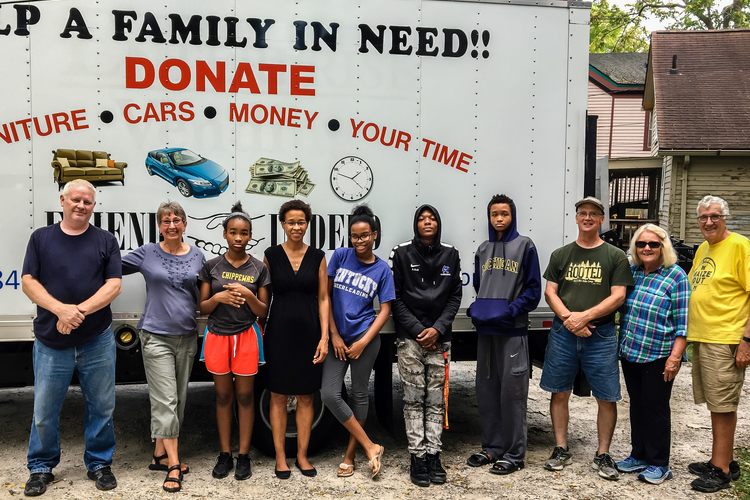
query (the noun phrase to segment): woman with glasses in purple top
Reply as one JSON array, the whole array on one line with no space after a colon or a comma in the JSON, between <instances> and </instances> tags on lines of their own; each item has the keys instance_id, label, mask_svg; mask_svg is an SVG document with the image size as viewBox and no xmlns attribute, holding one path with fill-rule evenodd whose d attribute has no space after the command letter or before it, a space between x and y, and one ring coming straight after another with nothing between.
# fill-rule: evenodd
<instances>
[{"instance_id":1,"label":"woman with glasses in purple top","mask_svg":"<svg viewBox=\"0 0 750 500\"><path fill-rule=\"evenodd\" d=\"M198 296L198 275L206 260L201 250L184 242L183 237L187 224L186 213L177 202L164 202L157 209L157 219L163 240L158 243L149 243L138 248L123 258L123 275L141 273L146 283L146 302L144 312L137 326L140 340L151 405L151 436L155 443L153 459L147 468L151 470L168 472L162 488L168 492L181 491L183 473L190 471L186 464L181 464L178 455L178 437L183 419L189 379L197 349L197 328L196 315Z\"/></svg>"}]
</instances>

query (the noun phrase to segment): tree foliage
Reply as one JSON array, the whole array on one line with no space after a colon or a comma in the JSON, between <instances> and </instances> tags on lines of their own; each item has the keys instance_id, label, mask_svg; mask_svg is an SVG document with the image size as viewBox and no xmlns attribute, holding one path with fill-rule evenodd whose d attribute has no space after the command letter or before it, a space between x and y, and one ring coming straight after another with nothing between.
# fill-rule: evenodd
<instances>
[{"instance_id":1,"label":"tree foliage","mask_svg":"<svg viewBox=\"0 0 750 500\"><path fill-rule=\"evenodd\" d=\"M750 0L731 0L731 3L721 6L719 0L633 0L622 9L615 5L611 5L605 0L593 0L591 12L591 35L590 52L626 52L647 50L649 42L647 30L642 26L645 18L654 18L660 20L668 30L705 30L743 28L750 28Z\"/></svg>"},{"instance_id":2,"label":"tree foliage","mask_svg":"<svg viewBox=\"0 0 750 500\"><path fill-rule=\"evenodd\" d=\"M616 5L611 5L605 0L594 0L591 9L590 36L590 52L640 52L648 50L649 42L648 33L642 25L643 17L633 14L626 10L622 10Z\"/></svg>"}]
</instances>

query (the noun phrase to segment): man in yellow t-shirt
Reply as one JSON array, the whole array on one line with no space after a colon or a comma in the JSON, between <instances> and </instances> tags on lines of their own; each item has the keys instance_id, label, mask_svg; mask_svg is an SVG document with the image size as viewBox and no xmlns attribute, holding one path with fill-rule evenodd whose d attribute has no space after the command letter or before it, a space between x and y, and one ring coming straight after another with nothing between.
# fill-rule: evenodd
<instances>
[{"instance_id":1,"label":"man in yellow t-shirt","mask_svg":"<svg viewBox=\"0 0 750 500\"><path fill-rule=\"evenodd\" d=\"M700 476L691 483L692 488L705 492L714 492L731 486L730 481L738 479L740 474L739 465L733 459L733 447L738 405L746 368L750 362L750 240L727 229L725 219L729 214L728 204L721 198L706 195L697 207L699 225L705 239L696 252L689 276L692 290L690 298L687 340L693 342L693 391L696 404L706 403L711 415L713 438L712 455L710 461L689 464L689 471Z\"/></svg>"}]
</instances>

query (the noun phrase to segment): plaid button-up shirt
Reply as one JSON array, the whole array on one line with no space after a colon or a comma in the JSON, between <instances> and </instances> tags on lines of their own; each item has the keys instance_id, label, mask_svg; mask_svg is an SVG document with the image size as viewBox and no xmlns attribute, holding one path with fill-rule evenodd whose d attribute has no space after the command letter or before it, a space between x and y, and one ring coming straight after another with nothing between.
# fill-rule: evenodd
<instances>
[{"instance_id":1,"label":"plaid button-up shirt","mask_svg":"<svg viewBox=\"0 0 750 500\"><path fill-rule=\"evenodd\" d=\"M620 357L632 362L643 363L670 356L676 336L686 336L690 287L686 273L677 264L667 268L660 266L656 271L646 274L641 266L631 266L635 283L634 289L630 292L625 304L620 335Z\"/></svg>"}]
</instances>

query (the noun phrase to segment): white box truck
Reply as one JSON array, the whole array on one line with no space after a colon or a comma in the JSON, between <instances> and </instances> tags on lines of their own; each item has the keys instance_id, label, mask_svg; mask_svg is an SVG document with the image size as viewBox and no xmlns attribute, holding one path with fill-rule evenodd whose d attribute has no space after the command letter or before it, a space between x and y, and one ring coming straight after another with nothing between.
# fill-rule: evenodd
<instances>
[{"instance_id":1,"label":"white box truck","mask_svg":"<svg viewBox=\"0 0 750 500\"><path fill-rule=\"evenodd\" d=\"M60 185L74 178L87 178L97 187L97 203L92 223L114 233L124 254L159 237L154 211L163 200L178 200L188 212L187 240L211 257L225 251L220 222L237 199L254 218L250 253L261 259L263 250L284 238L276 214L281 203L296 195L311 204L315 215L307 233L310 244L327 252L347 244L347 215L355 203L368 202L383 225L375 253L386 260L392 246L412 238L412 212L424 202L436 206L442 215L444 239L460 249L465 293L456 326L455 354L471 353L471 324L463 312L473 300L473 251L487 237L486 204L494 193L507 193L518 204L518 230L535 240L543 269L552 250L575 239L574 202L583 195L583 185L590 3L553 0L458 1L440 0L213 0L118 1L60 0L0 3L1 94L0 121L0 211L3 215L0 259L0 386L31 385L32 322L36 309L19 287L26 244L33 229L61 220ZM135 326L146 299L143 279L138 274L123 279L123 293L112 303L118 347L118 381L143 381ZM294 179L275 182L252 175L262 157L295 164ZM532 330L547 328L552 314L543 303L532 317ZM390 377L380 382L390 397ZM315 424L325 419L321 408Z\"/></svg>"}]
</instances>

